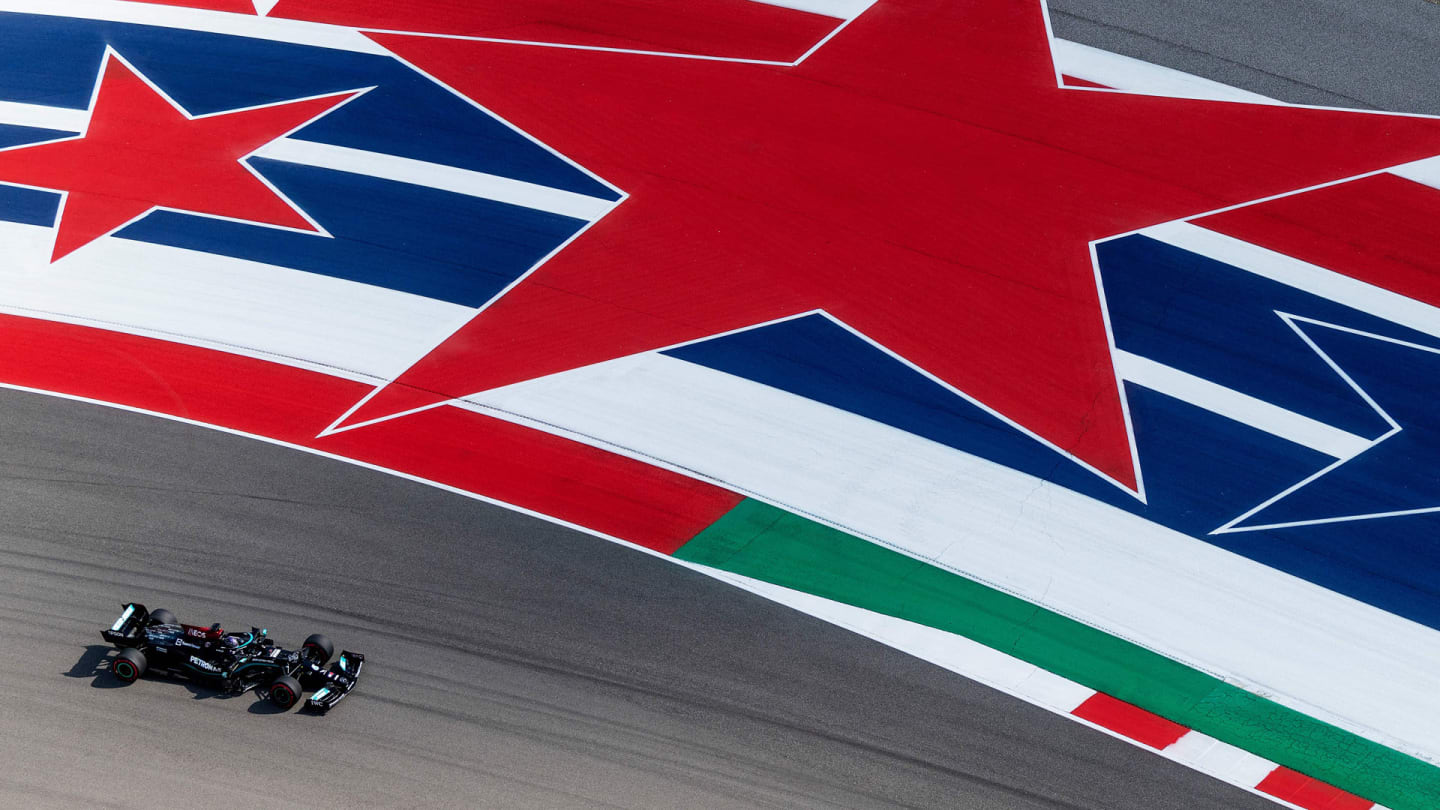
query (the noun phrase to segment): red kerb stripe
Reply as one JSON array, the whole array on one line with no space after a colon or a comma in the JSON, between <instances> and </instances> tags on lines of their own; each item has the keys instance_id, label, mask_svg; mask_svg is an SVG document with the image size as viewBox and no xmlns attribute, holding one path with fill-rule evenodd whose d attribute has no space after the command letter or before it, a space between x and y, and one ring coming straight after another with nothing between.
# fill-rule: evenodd
<instances>
[{"instance_id":1,"label":"red kerb stripe","mask_svg":"<svg viewBox=\"0 0 1440 810\"><path fill-rule=\"evenodd\" d=\"M1374 803L1282 766L1271 773L1256 787L1259 791L1284 800L1308 810L1369 810Z\"/></svg>"},{"instance_id":2,"label":"red kerb stripe","mask_svg":"<svg viewBox=\"0 0 1440 810\"><path fill-rule=\"evenodd\" d=\"M1154 748L1163 749L1174 743L1189 732L1188 728L1133 705L1101 693L1096 693L1074 710L1072 714Z\"/></svg>"}]
</instances>

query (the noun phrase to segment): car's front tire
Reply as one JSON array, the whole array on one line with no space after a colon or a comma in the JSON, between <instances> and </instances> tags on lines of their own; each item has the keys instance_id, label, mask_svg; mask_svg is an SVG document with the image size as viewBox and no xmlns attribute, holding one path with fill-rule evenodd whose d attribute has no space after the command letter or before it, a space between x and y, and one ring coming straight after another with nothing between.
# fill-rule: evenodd
<instances>
[{"instance_id":1,"label":"car's front tire","mask_svg":"<svg viewBox=\"0 0 1440 810\"><path fill-rule=\"evenodd\" d=\"M267 692L267 696L272 703L284 711L293 707L299 700L302 688L298 681L287 675L282 675L271 684Z\"/></svg>"},{"instance_id":2,"label":"car's front tire","mask_svg":"<svg viewBox=\"0 0 1440 810\"><path fill-rule=\"evenodd\" d=\"M317 633L309 636L302 645L302 650L308 652L318 666L322 666L328 662L333 655L334 649L333 643L325 636Z\"/></svg>"},{"instance_id":3,"label":"car's front tire","mask_svg":"<svg viewBox=\"0 0 1440 810\"><path fill-rule=\"evenodd\" d=\"M127 685L141 678L148 666L147 659L141 651L133 648L125 648L111 661L110 669L116 678Z\"/></svg>"}]
</instances>

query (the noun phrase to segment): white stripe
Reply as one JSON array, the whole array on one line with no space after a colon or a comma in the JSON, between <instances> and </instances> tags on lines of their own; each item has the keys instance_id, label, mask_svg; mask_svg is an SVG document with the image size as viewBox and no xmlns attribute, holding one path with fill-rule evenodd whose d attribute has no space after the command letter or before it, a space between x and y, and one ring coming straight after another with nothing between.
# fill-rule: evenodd
<instances>
[{"instance_id":1,"label":"white stripe","mask_svg":"<svg viewBox=\"0 0 1440 810\"><path fill-rule=\"evenodd\" d=\"M500 389L470 398L479 410L711 480L872 539L1139 643L1304 712L1401 750L1440 756L1440 695L1433 687L1433 662L1440 659L1439 633L1024 473L760 384L660 355L642 355Z\"/></svg>"},{"instance_id":2,"label":"white stripe","mask_svg":"<svg viewBox=\"0 0 1440 810\"><path fill-rule=\"evenodd\" d=\"M1161 752L1165 757L1214 776L1232 784L1250 787L1258 786L1276 767L1275 763L1203 734L1191 730L1178 741Z\"/></svg>"},{"instance_id":3,"label":"white stripe","mask_svg":"<svg viewBox=\"0 0 1440 810\"><path fill-rule=\"evenodd\" d=\"M1388 170L1392 173L1403 178L1435 188L1440 189L1440 157L1435 157L1402 165Z\"/></svg>"},{"instance_id":4,"label":"white stripe","mask_svg":"<svg viewBox=\"0 0 1440 810\"><path fill-rule=\"evenodd\" d=\"M1144 229L1141 234L1180 248L1233 266L1325 299L1339 303L1433 336L1440 336L1440 310L1399 294L1259 246L1185 222L1175 222Z\"/></svg>"},{"instance_id":5,"label":"white stripe","mask_svg":"<svg viewBox=\"0 0 1440 810\"><path fill-rule=\"evenodd\" d=\"M0 11L81 18L167 27L264 39L387 56L388 51L356 30L336 26L274 18L119 0L0 0Z\"/></svg>"},{"instance_id":6,"label":"white stripe","mask_svg":"<svg viewBox=\"0 0 1440 810\"><path fill-rule=\"evenodd\" d=\"M47 129L71 133L79 133L85 129L89 116L89 111L12 102L0 101L0 123L17 126Z\"/></svg>"},{"instance_id":7,"label":"white stripe","mask_svg":"<svg viewBox=\"0 0 1440 810\"><path fill-rule=\"evenodd\" d=\"M1124 351L1116 351L1113 355L1117 371L1123 379L1186 402L1232 420L1337 458L1348 459L1369 448L1375 442L1364 437L1349 433L1313 419L1165 365Z\"/></svg>"},{"instance_id":8,"label":"white stripe","mask_svg":"<svg viewBox=\"0 0 1440 810\"><path fill-rule=\"evenodd\" d=\"M1060 73L1129 92L1185 98L1277 104L1278 100L1171 69L1059 38L1052 40L1052 55Z\"/></svg>"},{"instance_id":9,"label":"white stripe","mask_svg":"<svg viewBox=\"0 0 1440 810\"><path fill-rule=\"evenodd\" d=\"M616 202L499 176L407 158L346 147L288 138L275 141L254 154L259 157L423 186L548 212L587 221L596 220L614 208ZM0 123L79 133L87 125L88 111L0 101Z\"/></svg>"},{"instance_id":10,"label":"white stripe","mask_svg":"<svg viewBox=\"0 0 1440 810\"><path fill-rule=\"evenodd\" d=\"M0 311L88 325L224 350L372 383L393 378L438 341L473 316L474 309L391 290L255 262L106 236L50 266L54 229L0 222L0 240L6 260L0 263Z\"/></svg>"},{"instance_id":11,"label":"white stripe","mask_svg":"<svg viewBox=\"0 0 1440 810\"><path fill-rule=\"evenodd\" d=\"M797 10L848 20L858 16L874 4L875 0L752 0L752 2Z\"/></svg>"},{"instance_id":12,"label":"white stripe","mask_svg":"<svg viewBox=\"0 0 1440 810\"><path fill-rule=\"evenodd\" d=\"M598 219L615 207L616 202L494 175L406 158L345 147L293 139L282 139L264 147L255 154L259 157L413 184L553 213L588 221Z\"/></svg>"}]
</instances>

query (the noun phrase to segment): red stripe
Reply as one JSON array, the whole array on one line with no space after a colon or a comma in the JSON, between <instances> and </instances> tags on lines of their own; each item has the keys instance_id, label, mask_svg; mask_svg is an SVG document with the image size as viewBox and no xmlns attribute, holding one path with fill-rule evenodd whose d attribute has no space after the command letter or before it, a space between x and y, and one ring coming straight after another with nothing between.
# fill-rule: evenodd
<instances>
[{"instance_id":1,"label":"red stripe","mask_svg":"<svg viewBox=\"0 0 1440 810\"><path fill-rule=\"evenodd\" d=\"M795 60L841 24L837 18L743 0L489 0L465 3L454 0L281 0L269 16L308 20L371 29L487 37L502 39L784 61Z\"/></svg>"},{"instance_id":2,"label":"red stripe","mask_svg":"<svg viewBox=\"0 0 1440 810\"><path fill-rule=\"evenodd\" d=\"M1114 89L1109 86L1072 76L1063 74L1062 79L1065 86L1078 87L1108 89Z\"/></svg>"},{"instance_id":3,"label":"red stripe","mask_svg":"<svg viewBox=\"0 0 1440 810\"><path fill-rule=\"evenodd\" d=\"M1280 765L1257 786L1257 790L1309 810L1369 810L1374 803Z\"/></svg>"},{"instance_id":4,"label":"red stripe","mask_svg":"<svg viewBox=\"0 0 1440 810\"><path fill-rule=\"evenodd\" d=\"M467 3L453 0L281 0L267 16L382 30L484 37L499 39L793 62L841 24L838 18L745 0L580 0L487 0ZM254 0L130 0L140 2L255 15Z\"/></svg>"},{"instance_id":5,"label":"red stripe","mask_svg":"<svg viewBox=\"0 0 1440 810\"><path fill-rule=\"evenodd\" d=\"M185 418L336 454L506 502L668 553L722 516L742 500L738 495L662 469L555 436L452 407L444 407L317 440L316 435L371 389L368 385L231 354L86 327L0 315L0 341L8 348L0 357L0 382L94 399Z\"/></svg>"},{"instance_id":6,"label":"red stripe","mask_svg":"<svg viewBox=\"0 0 1440 810\"><path fill-rule=\"evenodd\" d=\"M1436 222L1440 222L1440 190L1385 173L1214 215L1197 221L1198 225L1280 252L1433 305L1440 305L1440 252L1435 249Z\"/></svg>"},{"instance_id":7,"label":"red stripe","mask_svg":"<svg viewBox=\"0 0 1440 810\"><path fill-rule=\"evenodd\" d=\"M253 0L137 0L138 2L203 9L255 15L255 8Z\"/></svg>"},{"instance_id":8,"label":"red stripe","mask_svg":"<svg viewBox=\"0 0 1440 810\"><path fill-rule=\"evenodd\" d=\"M1101 693L1096 693L1074 710L1072 714L1156 749L1163 749L1176 742L1187 733L1189 729L1141 708Z\"/></svg>"}]
</instances>

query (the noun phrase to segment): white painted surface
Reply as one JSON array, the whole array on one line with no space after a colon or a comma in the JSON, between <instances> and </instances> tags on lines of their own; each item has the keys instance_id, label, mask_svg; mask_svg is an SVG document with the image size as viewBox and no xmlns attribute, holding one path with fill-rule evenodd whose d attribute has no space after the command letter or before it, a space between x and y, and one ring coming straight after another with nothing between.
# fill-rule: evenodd
<instances>
[{"instance_id":1,"label":"white painted surface","mask_svg":"<svg viewBox=\"0 0 1440 810\"><path fill-rule=\"evenodd\" d=\"M1366 437L1355 435L1302 415L1151 360L1117 349L1113 354L1117 373L1125 380L1186 402L1221 416L1337 458L1348 459L1371 447L1374 442Z\"/></svg>"},{"instance_id":2,"label":"white painted surface","mask_svg":"<svg viewBox=\"0 0 1440 810\"><path fill-rule=\"evenodd\" d=\"M641 355L472 396L470 407L652 462L660 461L820 520L1094 625L1387 745L1435 757L1440 754L1440 696L1433 687L1433 664L1440 659L1440 634L1031 476L788 393L660 355Z\"/></svg>"},{"instance_id":3,"label":"white painted surface","mask_svg":"<svg viewBox=\"0 0 1440 810\"><path fill-rule=\"evenodd\" d=\"M1186 98L1273 104L1281 103L1275 99L1167 68L1056 37L1052 42L1052 57L1061 73L1128 92Z\"/></svg>"},{"instance_id":4,"label":"white painted surface","mask_svg":"<svg viewBox=\"0 0 1440 810\"><path fill-rule=\"evenodd\" d=\"M368 382L391 379L474 314L473 309L386 289L259 263L111 237L102 238L51 266L48 262L55 231L49 228L0 222L0 312L89 325L224 350Z\"/></svg>"},{"instance_id":5,"label":"white painted surface","mask_svg":"<svg viewBox=\"0 0 1440 810\"><path fill-rule=\"evenodd\" d=\"M1192 731L1161 753L1168 758L1218 777L1230 783L1245 786L1256 786L1276 768L1274 763L1238 748L1202 734Z\"/></svg>"}]
</instances>

